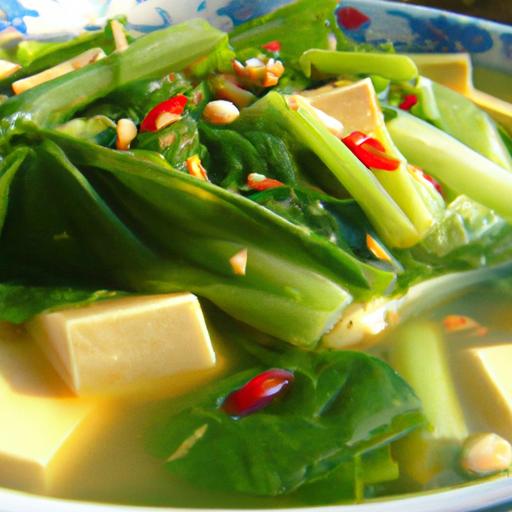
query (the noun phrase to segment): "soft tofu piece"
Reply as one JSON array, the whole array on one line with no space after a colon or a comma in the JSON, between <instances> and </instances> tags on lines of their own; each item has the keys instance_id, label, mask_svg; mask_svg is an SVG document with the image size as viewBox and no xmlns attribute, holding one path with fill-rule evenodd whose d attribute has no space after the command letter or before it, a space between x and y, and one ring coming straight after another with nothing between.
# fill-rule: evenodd
<instances>
[{"instance_id":1,"label":"soft tofu piece","mask_svg":"<svg viewBox=\"0 0 512 512\"><path fill-rule=\"evenodd\" d=\"M466 95L471 93L473 88L472 79L472 65L470 55L465 53L459 53L455 54L409 54L409 57L413 59L421 75L427 77L456 91Z\"/></svg>"},{"instance_id":2,"label":"soft tofu piece","mask_svg":"<svg viewBox=\"0 0 512 512\"><path fill-rule=\"evenodd\" d=\"M21 330L10 325L1 323L0 328L0 484L43 492L52 489L59 476L68 469L81 445L81 434L86 419L96 406L93 402L73 397L65 385L55 372L35 343Z\"/></svg>"},{"instance_id":3,"label":"soft tofu piece","mask_svg":"<svg viewBox=\"0 0 512 512\"><path fill-rule=\"evenodd\" d=\"M359 131L371 135L376 135L377 131L385 130L385 124L371 80L368 78L344 87L334 88L330 90L323 89L319 89L316 95L314 91L308 94L308 98L313 106L321 110L327 114L339 120L345 127L346 136L354 131Z\"/></svg>"},{"instance_id":4,"label":"soft tofu piece","mask_svg":"<svg viewBox=\"0 0 512 512\"><path fill-rule=\"evenodd\" d=\"M466 350L462 357L465 384L464 388L468 392L472 409L481 416L485 424L489 425L491 430L512 442L512 343L472 348Z\"/></svg>"},{"instance_id":5,"label":"soft tofu piece","mask_svg":"<svg viewBox=\"0 0 512 512\"><path fill-rule=\"evenodd\" d=\"M121 390L180 373L210 368L215 365L216 358L197 297L189 293L131 297L107 301L83 307L71 308L39 315L29 324L29 329L70 388L77 394L100 394Z\"/></svg>"}]
</instances>

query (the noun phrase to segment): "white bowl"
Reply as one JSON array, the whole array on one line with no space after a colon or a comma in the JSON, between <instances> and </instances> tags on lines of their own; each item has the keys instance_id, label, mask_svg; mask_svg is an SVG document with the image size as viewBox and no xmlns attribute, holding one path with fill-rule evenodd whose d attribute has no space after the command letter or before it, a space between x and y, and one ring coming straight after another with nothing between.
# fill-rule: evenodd
<instances>
[{"instance_id":1,"label":"white bowl","mask_svg":"<svg viewBox=\"0 0 512 512\"><path fill-rule=\"evenodd\" d=\"M0 9L5 15L0 21L0 31L17 29L24 37L34 39L54 39L68 37L84 30L91 30L103 25L108 18L120 14L126 14L131 28L145 33L196 16L205 17L214 25L227 30L243 21L264 13L290 0L0 0ZM476 63L512 74L512 27L431 9L375 0L345 0L340 8L356 8L366 16L367 20L359 26L345 27L347 33L359 42L393 41L398 48L419 51L467 51L472 54ZM369 502L358 505L318 507L296 509L302 512L474 512L486 510L512 510L512 478L499 478L494 480L471 484L452 489ZM0 512L150 512L181 509L136 507L78 502L42 497L0 488Z\"/></svg>"}]
</instances>

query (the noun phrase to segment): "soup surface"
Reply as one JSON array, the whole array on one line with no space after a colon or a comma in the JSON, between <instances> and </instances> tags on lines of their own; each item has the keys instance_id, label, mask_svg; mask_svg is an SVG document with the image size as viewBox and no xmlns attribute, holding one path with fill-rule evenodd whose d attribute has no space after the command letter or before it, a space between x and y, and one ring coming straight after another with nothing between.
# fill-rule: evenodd
<instances>
[{"instance_id":1,"label":"soup surface","mask_svg":"<svg viewBox=\"0 0 512 512\"><path fill-rule=\"evenodd\" d=\"M113 398L104 410L109 412L92 431L96 434L85 443L50 495L63 498L129 504L178 507L253 508L300 506L305 504L291 497L271 498L258 498L234 494L212 493L170 475L159 458L153 457L150 449L152 437L158 435L159 425L171 416L189 401L182 387L190 380L198 391L208 382L221 375L247 366L251 361L225 335L223 340L213 329L215 347L222 360L222 370L215 370L215 376L206 372L174 378L174 382L164 384L159 390L133 396ZM456 333L442 333L448 354L450 370L453 374L458 397L470 432L496 431L495 417L485 416L478 390L481 385L478 376L468 377L468 373L474 371L467 364L466 353L470 348L503 345L512 346L512 318L509 313L512 296L512 289L507 282L489 281L452 296L394 328L390 328L377 337L367 337L359 348L388 360L394 341L402 330L416 324L432 323L443 330L443 320L449 315L466 315L486 328L487 332L475 333L473 329ZM446 468L430 482L424 485L413 482L405 476L389 485L383 485L380 494L399 494L445 486L451 486L466 482L467 478L453 466ZM497 396L488 396L488 401L498 400ZM423 343L420 336L416 343Z\"/></svg>"}]
</instances>

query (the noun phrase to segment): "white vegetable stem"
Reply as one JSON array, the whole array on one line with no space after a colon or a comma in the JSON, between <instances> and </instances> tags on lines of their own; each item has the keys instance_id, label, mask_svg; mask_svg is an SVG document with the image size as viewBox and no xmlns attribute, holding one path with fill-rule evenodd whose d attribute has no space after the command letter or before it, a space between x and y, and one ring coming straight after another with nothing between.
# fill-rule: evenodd
<instances>
[{"instance_id":1,"label":"white vegetable stem","mask_svg":"<svg viewBox=\"0 0 512 512\"><path fill-rule=\"evenodd\" d=\"M13 82L12 87L13 91L18 95L32 88L41 84L57 78L71 72L84 67L89 64L94 63L105 57L105 52L100 48L92 48L73 58L43 71L39 73Z\"/></svg>"},{"instance_id":2,"label":"white vegetable stem","mask_svg":"<svg viewBox=\"0 0 512 512\"><path fill-rule=\"evenodd\" d=\"M456 294L477 284L502 275L509 275L512 266L507 263L499 266L468 271L452 273L424 281L409 288L405 294L388 297L381 297L365 303L355 303L348 307L340 321L321 339L324 347L334 349L342 349L356 345L369 337L380 333L398 320L403 321L428 309Z\"/></svg>"}]
</instances>

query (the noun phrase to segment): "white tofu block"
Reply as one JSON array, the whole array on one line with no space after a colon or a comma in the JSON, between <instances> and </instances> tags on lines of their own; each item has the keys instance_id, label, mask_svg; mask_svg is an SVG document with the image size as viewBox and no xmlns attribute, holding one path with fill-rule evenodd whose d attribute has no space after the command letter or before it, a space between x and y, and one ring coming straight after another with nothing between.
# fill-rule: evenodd
<instances>
[{"instance_id":1,"label":"white tofu block","mask_svg":"<svg viewBox=\"0 0 512 512\"><path fill-rule=\"evenodd\" d=\"M345 129L345 134L347 135L354 131L360 131L369 135L383 135L379 132L385 131L385 124L371 80L368 78L344 87L335 88L328 91L320 90L318 95L309 94L308 97L312 105L338 120L342 123Z\"/></svg>"},{"instance_id":2,"label":"white tofu block","mask_svg":"<svg viewBox=\"0 0 512 512\"><path fill-rule=\"evenodd\" d=\"M40 350L23 330L3 323L0 326L0 485L21 487L35 491L45 491L50 490L63 471L67 471L81 443L81 437L78 431L95 406L92 402L73 397Z\"/></svg>"},{"instance_id":3,"label":"white tofu block","mask_svg":"<svg viewBox=\"0 0 512 512\"><path fill-rule=\"evenodd\" d=\"M462 368L464 374L465 388L469 393L469 398L473 411L479 414L492 431L512 442L512 343L467 349L464 355L465 364Z\"/></svg>"},{"instance_id":4,"label":"white tofu block","mask_svg":"<svg viewBox=\"0 0 512 512\"><path fill-rule=\"evenodd\" d=\"M82 307L71 308L39 315L29 324L29 330L37 340L65 381L76 394L96 394L122 390L180 373L210 368L215 365L216 358L197 297L189 293L165 295L139 296L106 301Z\"/></svg>"}]
</instances>

